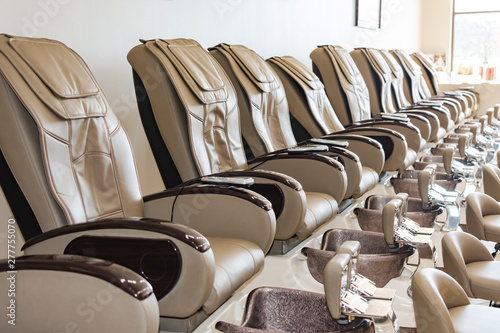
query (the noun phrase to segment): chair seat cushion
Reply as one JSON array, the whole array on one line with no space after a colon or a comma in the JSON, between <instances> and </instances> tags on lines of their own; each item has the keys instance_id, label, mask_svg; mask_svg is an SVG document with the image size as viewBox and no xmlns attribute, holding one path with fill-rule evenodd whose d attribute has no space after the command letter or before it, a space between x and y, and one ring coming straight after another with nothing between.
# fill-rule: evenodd
<instances>
[{"instance_id":1,"label":"chair seat cushion","mask_svg":"<svg viewBox=\"0 0 500 333\"><path fill-rule=\"evenodd\" d=\"M264 264L264 254L260 247L251 242L240 239L212 237L207 237L211 245L212 250L214 254L216 268L212 292L203 307L205 312L209 314L214 311L236 291L239 287L262 269Z\"/></svg>"},{"instance_id":2,"label":"chair seat cushion","mask_svg":"<svg viewBox=\"0 0 500 333\"><path fill-rule=\"evenodd\" d=\"M488 332L497 332L500 326L500 309L471 304L469 305L460 306L449 309L450 316L454 326L455 333Z\"/></svg>"},{"instance_id":3,"label":"chair seat cushion","mask_svg":"<svg viewBox=\"0 0 500 333\"><path fill-rule=\"evenodd\" d=\"M417 152L410 148L408 148L404 163L404 169L407 169L409 166L414 164L417 160Z\"/></svg>"},{"instance_id":4,"label":"chair seat cushion","mask_svg":"<svg viewBox=\"0 0 500 333\"><path fill-rule=\"evenodd\" d=\"M447 133L446 131L443 127L439 127L439 128L436 135L436 140L435 140L436 142L440 141L445 137Z\"/></svg>"},{"instance_id":5,"label":"chair seat cushion","mask_svg":"<svg viewBox=\"0 0 500 333\"><path fill-rule=\"evenodd\" d=\"M494 261L481 261L467 264L467 269L471 282L471 288L475 297L489 300L500 301L500 285L499 281L500 273L500 262Z\"/></svg>"},{"instance_id":6,"label":"chair seat cushion","mask_svg":"<svg viewBox=\"0 0 500 333\"><path fill-rule=\"evenodd\" d=\"M296 234L299 240L305 239L307 237L316 229L320 226L333 220L337 214L338 210L338 204L334 198L326 194L315 192L306 192L307 208L304 223Z\"/></svg>"},{"instance_id":7,"label":"chair seat cushion","mask_svg":"<svg viewBox=\"0 0 500 333\"><path fill-rule=\"evenodd\" d=\"M500 242L500 215L488 215L483 217L484 224L484 228L485 232L486 240L497 242Z\"/></svg>"},{"instance_id":8,"label":"chair seat cushion","mask_svg":"<svg viewBox=\"0 0 500 333\"><path fill-rule=\"evenodd\" d=\"M369 167L363 166L362 169L362 175L360 183L358 188L354 195L355 198L357 198L369 190L373 189L378 182L379 180L379 176L377 172L371 168Z\"/></svg>"}]
</instances>

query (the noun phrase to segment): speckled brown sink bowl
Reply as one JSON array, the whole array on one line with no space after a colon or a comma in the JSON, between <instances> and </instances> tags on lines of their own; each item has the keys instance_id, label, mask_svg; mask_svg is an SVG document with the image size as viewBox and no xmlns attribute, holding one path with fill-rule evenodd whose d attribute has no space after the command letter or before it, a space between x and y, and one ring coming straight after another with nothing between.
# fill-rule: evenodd
<instances>
[{"instance_id":1,"label":"speckled brown sink bowl","mask_svg":"<svg viewBox=\"0 0 500 333\"><path fill-rule=\"evenodd\" d=\"M383 233L346 229L330 229L323 236L322 249L303 248L302 253L307 256L308 267L312 275L318 282L322 283L323 279L323 272L324 268L328 262L335 254L336 249L346 241L350 240L359 241L361 246L360 255L358 259L358 272L373 281L379 287L385 286L391 279L400 275L404 267L405 259L410 256L415 252L415 248L410 246L403 246L396 252L390 252Z\"/></svg>"},{"instance_id":2,"label":"speckled brown sink bowl","mask_svg":"<svg viewBox=\"0 0 500 333\"><path fill-rule=\"evenodd\" d=\"M340 324L334 319L331 316L326 303L324 295L306 291L289 289L274 287L262 287L253 290L249 295L247 299L245 316L243 322L240 326L224 322L217 322L216 327L219 331L231 333L271 332L310 333L336 332L369 333L375 333L374 323L370 320L361 318L357 318L348 324Z\"/></svg>"},{"instance_id":3,"label":"speckled brown sink bowl","mask_svg":"<svg viewBox=\"0 0 500 333\"><path fill-rule=\"evenodd\" d=\"M443 143L436 145L436 147L431 148L431 154L436 155L443 155L444 150L449 147L455 148L458 145L455 143L447 142L449 143Z\"/></svg>"},{"instance_id":4,"label":"speckled brown sink bowl","mask_svg":"<svg viewBox=\"0 0 500 333\"><path fill-rule=\"evenodd\" d=\"M393 185L395 193L408 193L410 197L416 198L420 198L418 187L418 175L420 172L420 170L406 170L399 174L397 178L391 178L391 184ZM448 191L453 191L456 187L460 180L447 180L448 176L446 173L436 172L435 179L435 184L439 185Z\"/></svg>"},{"instance_id":5,"label":"speckled brown sink bowl","mask_svg":"<svg viewBox=\"0 0 500 333\"><path fill-rule=\"evenodd\" d=\"M382 221L382 213L383 207L395 197L388 195L371 195L365 201L365 208L356 208L353 212L357 215L360 228L365 231L383 232ZM428 228L433 226L437 216L443 212L443 208L439 207L432 207L424 210L422 200L417 198L408 198L407 217L415 221L422 227Z\"/></svg>"},{"instance_id":6,"label":"speckled brown sink bowl","mask_svg":"<svg viewBox=\"0 0 500 333\"><path fill-rule=\"evenodd\" d=\"M443 156L427 155L421 158L421 160L414 163L414 168L417 170L422 170L427 166L431 164L435 164L436 166L436 172L440 172L445 173L446 171L444 167L443 160Z\"/></svg>"}]
</instances>

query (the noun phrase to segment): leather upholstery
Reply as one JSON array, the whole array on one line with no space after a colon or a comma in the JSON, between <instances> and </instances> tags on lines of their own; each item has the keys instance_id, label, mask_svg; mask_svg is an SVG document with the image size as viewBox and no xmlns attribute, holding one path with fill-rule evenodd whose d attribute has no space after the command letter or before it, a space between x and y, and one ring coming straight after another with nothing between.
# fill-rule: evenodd
<instances>
[{"instance_id":1,"label":"leather upholstery","mask_svg":"<svg viewBox=\"0 0 500 333\"><path fill-rule=\"evenodd\" d=\"M476 192L467 195L466 200L467 204L466 209L466 219L468 232L480 239L489 241L500 242L500 204L491 197L483 193Z\"/></svg>"},{"instance_id":2,"label":"leather upholstery","mask_svg":"<svg viewBox=\"0 0 500 333\"><path fill-rule=\"evenodd\" d=\"M344 128L338 119L326 95L323 85L317 76L303 64L295 58L288 56L274 57L267 60L273 67L280 78L286 93L289 104L290 112L308 131L311 137L317 137L343 130ZM357 188L353 196L358 197L375 186L378 181L378 176L382 169L378 165L376 159L383 160L384 154L382 149L365 144L363 147L364 151L356 147L363 142L353 135L349 141L349 149L358 155L363 165L362 170L361 179ZM346 171L349 173L351 168L346 166ZM350 174L347 179L351 179Z\"/></svg>"},{"instance_id":3,"label":"leather upholstery","mask_svg":"<svg viewBox=\"0 0 500 333\"><path fill-rule=\"evenodd\" d=\"M500 263L495 261L486 247L475 237L467 233L459 232L452 232L442 237L442 246L444 266L445 272L454 278L462 287L469 297L480 298L497 301L500 300L500 286L499 282L500 276Z\"/></svg>"},{"instance_id":4,"label":"leather upholstery","mask_svg":"<svg viewBox=\"0 0 500 333\"><path fill-rule=\"evenodd\" d=\"M482 332L493 332L497 330L500 325L500 318L498 315L498 309L477 305L472 305L461 287L455 280L445 273L436 269L428 268L424 268L416 273L412 280L413 307L414 307L417 331L429 333Z\"/></svg>"},{"instance_id":5,"label":"leather upholstery","mask_svg":"<svg viewBox=\"0 0 500 333\"><path fill-rule=\"evenodd\" d=\"M0 125L0 147L7 162L43 231L47 232L82 226L82 231L73 233L69 236L50 239L24 250L32 254L46 254L63 253L69 242L75 238L88 235L87 228L91 225L97 226L106 225L111 217L122 225L146 227L140 220L130 221L127 217L144 217L143 201L130 142L86 64L77 54L60 42L46 39L14 37L0 34L0 100L2 108L2 121ZM180 281L166 296L158 300L161 316L186 318L198 311L210 298L207 308L210 312L263 266L263 252L261 248L247 241L232 238L231 242L241 250L233 253L238 264L230 269L225 268L226 273L215 273L217 262L227 262L228 258L214 258L213 251L209 248L203 253L186 249L181 243L178 247L184 263ZM103 229L94 231L94 236L137 237L141 232L124 227L112 228L110 223L109 234ZM185 237L203 237L190 234L193 230L184 226L175 225ZM258 218L270 222L271 230L274 219L268 212ZM144 232L144 236L164 238L156 233ZM220 239L214 239L212 246L220 248ZM215 98L213 94L208 93L199 98ZM185 297L186 289L193 292L189 298ZM262 240L269 237L267 229ZM254 204L254 209L264 209ZM226 282L228 278L232 280L230 284ZM200 285L200 276L204 283Z\"/></svg>"},{"instance_id":6,"label":"leather upholstery","mask_svg":"<svg viewBox=\"0 0 500 333\"><path fill-rule=\"evenodd\" d=\"M242 133L253 153L256 157L264 153L275 153L281 149L293 147L297 145L291 126L289 110L283 87L278 76L270 66L252 50L241 45L220 44L209 49L211 54L219 62L231 79L237 91L242 121ZM333 172L315 174L306 168L296 173L288 173L297 168L289 165L284 169L273 169L290 175L300 181L306 191L327 193L340 202L344 199L347 179L344 166L336 167L337 171ZM337 190L318 187L313 184L321 182L325 177L335 181ZM309 163L318 158L304 154L299 159L305 161L310 159ZM322 158L327 158L328 154L321 154ZM332 166L337 162L331 161ZM312 180L311 184L308 180Z\"/></svg>"},{"instance_id":7,"label":"leather upholstery","mask_svg":"<svg viewBox=\"0 0 500 333\"><path fill-rule=\"evenodd\" d=\"M347 281L350 281L351 277L350 275L351 269L350 270L351 257L349 254L343 253L337 255L326 264L323 274L323 280L325 291L326 302L331 316L335 319L340 319L341 315L341 308L339 300L341 299L342 287L342 282L346 280L343 279L343 275L347 275ZM349 284L345 287L349 288Z\"/></svg>"},{"instance_id":8,"label":"leather upholstery","mask_svg":"<svg viewBox=\"0 0 500 333\"><path fill-rule=\"evenodd\" d=\"M370 48L358 48L351 52L352 56L364 78L370 93L370 99L372 114L387 113L394 113L399 111L402 107L409 107L402 111L409 116L412 123L420 129L422 137L426 140L431 139L433 142L438 140L437 135L440 126L445 128L438 133L444 133L453 127L454 122L450 122L450 116L447 110L430 107L419 106L418 108L411 108L403 93L403 81L404 75L401 67L389 53L389 52Z\"/></svg>"},{"instance_id":9,"label":"leather upholstery","mask_svg":"<svg viewBox=\"0 0 500 333\"><path fill-rule=\"evenodd\" d=\"M48 174L48 187L52 192L68 224L82 223L106 217L135 216L142 216L142 199L132 153L121 146L129 145L127 137L113 113L109 111L109 107L95 80L85 64L73 51L56 41L21 38L2 35L0 39L1 63L1 72L15 93L25 104L40 133L41 160L35 161L33 156L12 156L14 164L11 169L23 165L34 165L40 175L42 167ZM26 145L31 145L30 149L37 148L37 142L28 142L26 136L32 135L18 125L1 131L7 133L18 130L14 135L18 135ZM12 126L24 120L22 115L4 112L12 120L4 125ZM9 157L18 153L15 145L2 145L2 152ZM40 207L45 211L42 216L52 216L55 208L52 202L49 207ZM42 230L51 229L53 220L40 220ZM112 163L117 157L124 162L119 164ZM6 98L6 102L14 106L15 102ZM38 55L33 57L26 55L33 53ZM103 177L113 174L117 177ZM65 223L59 220L58 224ZM31 61L35 57L37 61Z\"/></svg>"},{"instance_id":10,"label":"leather upholstery","mask_svg":"<svg viewBox=\"0 0 500 333\"><path fill-rule=\"evenodd\" d=\"M416 104L428 99L432 102L432 95L423 75L422 69L409 54L402 50L391 50L390 52L401 66L404 70L405 75L404 80L404 90L407 98L411 103ZM458 101L441 96L435 98L440 102L449 110L452 120L457 123L462 121L466 115L462 113L462 107Z\"/></svg>"},{"instance_id":11,"label":"leather upholstery","mask_svg":"<svg viewBox=\"0 0 500 333\"><path fill-rule=\"evenodd\" d=\"M209 50L232 79L231 75L235 75L236 81L232 80L234 85L245 91L245 95L248 101L239 93L238 98L242 120L242 131L244 136L255 156L281 149L295 146L296 142L290 124L288 106L284 91L281 87L281 83L276 73L269 69L268 65L253 51L241 45L221 44Z\"/></svg>"},{"instance_id":12,"label":"leather upholstery","mask_svg":"<svg viewBox=\"0 0 500 333\"><path fill-rule=\"evenodd\" d=\"M352 58L346 50L339 46L325 45L317 48L310 54L314 67L321 73L315 72L324 81L326 92L337 115L344 126L362 120L371 118L369 93L365 82ZM333 84L329 81L336 81L338 84Z\"/></svg>"},{"instance_id":13,"label":"leather upholstery","mask_svg":"<svg viewBox=\"0 0 500 333\"><path fill-rule=\"evenodd\" d=\"M107 332L114 333L123 332L154 333L158 332L159 322L158 303L150 285L139 275L123 267L106 261L77 256L27 256L16 258L16 273L12 274L8 268L6 259L0 262L0 278L7 282L11 276L15 274L15 319L11 321L16 325L9 324L9 314L0 324L0 331L5 332L58 332L71 330L81 332ZM5 296L0 299L1 308L9 309L10 303L14 298L9 297L9 283L1 283L0 290Z\"/></svg>"},{"instance_id":14,"label":"leather upholstery","mask_svg":"<svg viewBox=\"0 0 500 333\"><path fill-rule=\"evenodd\" d=\"M247 168L247 164L241 139L239 110L233 85L217 61L194 40L177 39L144 41L129 52L128 59L134 70L141 79L151 106L163 141L183 178ZM285 240L297 235L307 237L316 227L316 223L329 222L337 212L336 203L332 206L331 199L322 200L324 205L307 206L306 195L302 187L292 189L284 184L275 181L285 194L285 206L277 222L276 239ZM221 93L220 99L206 104L192 91L197 89L203 93L205 82L212 82L216 77ZM273 181L264 176L265 171L259 170L253 177L260 182L268 183ZM308 167L327 168L327 163L313 163L309 161ZM304 173L288 161L285 165L293 172ZM259 165L259 169L276 171L266 162ZM334 188L343 197L345 189ZM282 165L278 159L271 159L274 164ZM325 214L325 207L336 209ZM305 159L294 164L306 163ZM319 208L317 213L311 206ZM177 51L175 56L170 49ZM267 90L265 81L262 86Z\"/></svg>"},{"instance_id":15,"label":"leather upholstery","mask_svg":"<svg viewBox=\"0 0 500 333\"><path fill-rule=\"evenodd\" d=\"M318 76L323 80L327 95L340 120L344 126L351 123L366 120L372 117L370 106L370 98L368 89L362 76L351 56L346 50L339 46L326 45L316 48L310 55L313 62L313 69ZM408 150L405 154L405 164L401 167L404 169L415 162L416 158L416 151L420 151L423 144L422 139L417 129L411 125L405 126L398 124L391 124L382 122L379 124L372 124L371 126L381 127L402 132L408 141ZM412 153L409 151L416 150Z\"/></svg>"},{"instance_id":16,"label":"leather upholstery","mask_svg":"<svg viewBox=\"0 0 500 333\"><path fill-rule=\"evenodd\" d=\"M214 255L217 259L215 267L215 276L213 286L209 297L203 305L204 311L209 314L216 310L220 305L232 295L232 293L246 282L263 268L264 259L264 255L261 249L252 242L229 238L212 237L208 237ZM176 300L172 306L180 307Z\"/></svg>"},{"instance_id":17,"label":"leather upholstery","mask_svg":"<svg viewBox=\"0 0 500 333\"><path fill-rule=\"evenodd\" d=\"M490 196L497 201L500 201L500 170L497 166L490 164L485 164L483 167L483 185L484 193Z\"/></svg>"}]
</instances>

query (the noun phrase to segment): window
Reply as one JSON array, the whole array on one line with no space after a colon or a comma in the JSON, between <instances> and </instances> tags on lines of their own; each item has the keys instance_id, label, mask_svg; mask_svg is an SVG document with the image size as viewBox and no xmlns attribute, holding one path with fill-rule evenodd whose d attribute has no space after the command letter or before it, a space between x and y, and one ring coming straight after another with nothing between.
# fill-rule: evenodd
<instances>
[{"instance_id":1,"label":"window","mask_svg":"<svg viewBox=\"0 0 500 333\"><path fill-rule=\"evenodd\" d=\"M453 76L460 78L460 81L479 82L484 80L489 81L496 80L497 73L497 68L500 64L500 1L496 0L454 0L453 25L453 31L452 68Z\"/></svg>"}]
</instances>

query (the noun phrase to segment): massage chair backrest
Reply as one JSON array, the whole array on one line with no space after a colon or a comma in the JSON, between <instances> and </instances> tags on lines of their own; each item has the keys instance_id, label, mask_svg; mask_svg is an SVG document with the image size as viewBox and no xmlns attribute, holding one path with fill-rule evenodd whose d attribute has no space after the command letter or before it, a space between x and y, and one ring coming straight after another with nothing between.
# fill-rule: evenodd
<instances>
[{"instance_id":1,"label":"massage chair backrest","mask_svg":"<svg viewBox=\"0 0 500 333\"><path fill-rule=\"evenodd\" d=\"M437 269L431 268L424 268L416 273L412 279L412 284L413 304L417 329L419 332L436 333L454 333L453 323L448 309L471 304L466 294L457 282L451 277L445 273Z\"/></svg>"},{"instance_id":2,"label":"massage chair backrest","mask_svg":"<svg viewBox=\"0 0 500 333\"><path fill-rule=\"evenodd\" d=\"M413 60L409 54L402 50L397 49L395 50L391 50L390 52L395 58L404 70L405 76L404 84L405 92L407 99L412 103L418 103L424 99L428 98L432 96L427 85L423 76L422 70L420 66Z\"/></svg>"},{"instance_id":3,"label":"massage chair backrest","mask_svg":"<svg viewBox=\"0 0 500 333\"><path fill-rule=\"evenodd\" d=\"M267 62L251 49L241 45L220 44L209 49L211 53L226 71L238 92L238 103L240 111L243 136L255 156L261 155L278 150L296 146L297 143L292 130L287 100L283 86L278 76Z\"/></svg>"},{"instance_id":4,"label":"massage chair backrest","mask_svg":"<svg viewBox=\"0 0 500 333\"><path fill-rule=\"evenodd\" d=\"M391 70L392 74L393 104L399 109L409 106L410 104L405 94L404 85L405 74L403 68L389 51L383 49L379 49L380 54L382 55Z\"/></svg>"},{"instance_id":5,"label":"massage chair backrest","mask_svg":"<svg viewBox=\"0 0 500 333\"><path fill-rule=\"evenodd\" d=\"M382 55L377 49L369 48L356 48L350 53L359 70L362 74L369 91L371 111L372 115L375 115L383 113L395 113L396 111L393 103L392 92L392 83L393 77L391 69Z\"/></svg>"},{"instance_id":6,"label":"massage chair backrest","mask_svg":"<svg viewBox=\"0 0 500 333\"><path fill-rule=\"evenodd\" d=\"M438 86L437 73L437 69L435 65L431 60L431 59L421 52L415 52L411 55L412 59L418 64L419 62L421 65L423 76L432 95L436 95L439 91Z\"/></svg>"},{"instance_id":7,"label":"massage chair backrest","mask_svg":"<svg viewBox=\"0 0 500 333\"><path fill-rule=\"evenodd\" d=\"M314 72L298 60L290 56L283 56L281 57L272 57L267 60L278 74L285 89L290 112L308 132L313 137L318 137L340 131L345 129L337 116L326 94L324 86L322 82Z\"/></svg>"},{"instance_id":8,"label":"massage chair backrest","mask_svg":"<svg viewBox=\"0 0 500 333\"><path fill-rule=\"evenodd\" d=\"M317 48L310 54L313 64L313 71L321 78L324 83L327 95L339 119L343 126L359 121L371 118L369 91L362 76L348 51L340 46L324 45Z\"/></svg>"},{"instance_id":9,"label":"massage chair backrest","mask_svg":"<svg viewBox=\"0 0 500 333\"><path fill-rule=\"evenodd\" d=\"M243 169L247 168L241 136L240 123L237 100L234 88L228 77L214 58L193 39L175 39L169 40L157 39L144 41L129 52L128 59L134 70L136 88L143 125L150 138L155 140L151 146L158 162L166 154L170 155L182 180L186 181L199 176L236 169ZM160 169L165 171L173 167L165 160L164 164L160 164ZM141 103L141 97L147 99L147 103ZM146 117L151 121L145 121Z\"/></svg>"},{"instance_id":10,"label":"massage chair backrest","mask_svg":"<svg viewBox=\"0 0 500 333\"><path fill-rule=\"evenodd\" d=\"M424 80L429 92L432 96L440 94L438 83L437 69L435 65L431 59L422 52L414 52L410 57L421 67ZM468 108L472 108L477 100L476 96L471 96L475 93L466 91L454 90L456 91L448 91L443 94L447 95L451 98L460 103L462 110L466 110Z\"/></svg>"},{"instance_id":11,"label":"massage chair backrest","mask_svg":"<svg viewBox=\"0 0 500 333\"><path fill-rule=\"evenodd\" d=\"M128 137L110 108L101 90L86 64L75 52L60 42L46 39L16 37L4 34L0 38L0 98L3 118L0 124L0 147L8 166L2 172L2 177L7 177L11 171L25 198L14 197L16 188L3 187L16 216L24 210L33 210L33 220L18 219L25 238L69 224L75 224L110 217L143 216L143 205L134 158ZM25 207L15 207L25 199Z\"/></svg>"}]
</instances>

